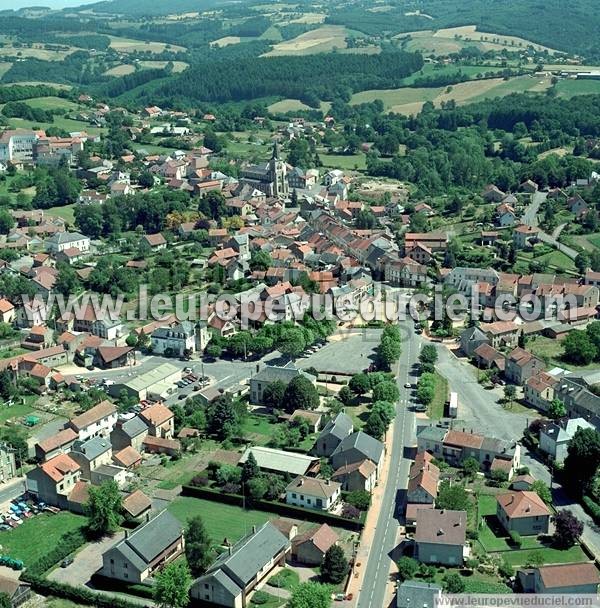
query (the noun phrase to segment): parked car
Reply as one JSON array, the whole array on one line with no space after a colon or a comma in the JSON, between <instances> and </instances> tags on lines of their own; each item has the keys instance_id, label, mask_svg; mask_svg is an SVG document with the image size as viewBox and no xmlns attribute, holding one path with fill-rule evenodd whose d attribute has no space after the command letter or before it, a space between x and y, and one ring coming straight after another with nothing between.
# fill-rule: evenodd
<instances>
[{"instance_id":1,"label":"parked car","mask_svg":"<svg viewBox=\"0 0 600 608\"><path fill-rule=\"evenodd\" d=\"M74 560L73 559L73 558L69 556L70 557L65 558L61 563L61 567L64 568L65 568L72 564Z\"/></svg>"}]
</instances>

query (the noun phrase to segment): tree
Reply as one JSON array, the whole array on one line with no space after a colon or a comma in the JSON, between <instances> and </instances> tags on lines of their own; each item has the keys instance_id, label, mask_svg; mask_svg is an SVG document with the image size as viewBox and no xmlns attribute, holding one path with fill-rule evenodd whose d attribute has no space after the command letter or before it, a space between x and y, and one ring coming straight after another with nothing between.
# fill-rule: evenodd
<instances>
[{"instance_id":1,"label":"tree","mask_svg":"<svg viewBox=\"0 0 600 608\"><path fill-rule=\"evenodd\" d=\"M15 225L15 221L11 214L3 208L0 212L0 234L7 235Z\"/></svg>"},{"instance_id":2,"label":"tree","mask_svg":"<svg viewBox=\"0 0 600 608\"><path fill-rule=\"evenodd\" d=\"M342 548L339 545L333 544L326 552L321 565L321 575L324 581L328 583L335 584L341 583L347 575L349 568L349 564Z\"/></svg>"},{"instance_id":3,"label":"tree","mask_svg":"<svg viewBox=\"0 0 600 608\"><path fill-rule=\"evenodd\" d=\"M552 504L552 496L551 491L547 484L542 480L537 480L532 483L531 490L537 493L539 497L543 500L545 504L550 505Z\"/></svg>"},{"instance_id":4,"label":"tree","mask_svg":"<svg viewBox=\"0 0 600 608\"><path fill-rule=\"evenodd\" d=\"M179 562L175 562L169 564L154 577L153 594L153 598L161 608L183 608L189 604L189 590L192 583L192 579L189 568L185 563Z\"/></svg>"},{"instance_id":5,"label":"tree","mask_svg":"<svg viewBox=\"0 0 600 608\"><path fill-rule=\"evenodd\" d=\"M428 363L433 365L437 362L438 356L436 347L432 344L428 344L423 346L420 354L419 359L421 363Z\"/></svg>"},{"instance_id":6,"label":"tree","mask_svg":"<svg viewBox=\"0 0 600 608\"><path fill-rule=\"evenodd\" d=\"M559 399L555 397L550 404L547 411L549 417L555 420L562 418L566 416L567 412L566 408L563 402Z\"/></svg>"},{"instance_id":7,"label":"tree","mask_svg":"<svg viewBox=\"0 0 600 608\"><path fill-rule=\"evenodd\" d=\"M354 394L348 386L343 386L338 393L338 399L343 405L348 406L352 404L354 398Z\"/></svg>"},{"instance_id":8,"label":"tree","mask_svg":"<svg viewBox=\"0 0 600 608\"><path fill-rule=\"evenodd\" d=\"M555 529L553 537L553 542L559 547L564 548L568 548L574 545L583 532L583 524L570 510L566 509L556 514L553 518Z\"/></svg>"},{"instance_id":9,"label":"tree","mask_svg":"<svg viewBox=\"0 0 600 608\"><path fill-rule=\"evenodd\" d=\"M330 608L331 604L331 591L329 586L319 583L307 582L299 585L294 588L290 599L287 604L287 608Z\"/></svg>"},{"instance_id":10,"label":"tree","mask_svg":"<svg viewBox=\"0 0 600 608\"><path fill-rule=\"evenodd\" d=\"M380 416L377 412L371 412L367 420L363 429L366 434L380 441L384 435L386 431L386 426Z\"/></svg>"},{"instance_id":11,"label":"tree","mask_svg":"<svg viewBox=\"0 0 600 608\"><path fill-rule=\"evenodd\" d=\"M569 442L567 451L568 453L564 463L564 478L571 490L579 495L583 495L587 490L600 464L600 433L594 429L585 429L579 428L575 433Z\"/></svg>"},{"instance_id":12,"label":"tree","mask_svg":"<svg viewBox=\"0 0 600 608\"><path fill-rule=\"evenodd\" d=\"M239 430L239 416L229 395L221 395L212 405L208 412L208 432L214 435L220 439L228 439L235 435Z\"/></svg>"},{"instance_id":13,"label":"tree","mask_svg":"<svg viewBox=\"0 0 600 608\"><path fill-rule=\"evenodd\" d=\"M401 343L388 336L384 335L382 338L377 350L376 355L377 364L380 369L389 370L392 364L396 362L399 358L401 353Z\"/></svg>"},{"instance_id":14,"label":"tree","mask_svg":"<svg viewBox=\"0 0 600 608\"><path fill-rule=\"evenodd\" d=\"M185 531L185 549L186 559L191 571L194 576L198 576L206 571L212 561L213 557L211 546L211 540L201 516L198 515L188 520L187 527Z\"/></svg>"},{"instance_id":15,"label":"tree","mask_svg":"<svg viewBox=\"0 0 600 608\"><path fill-rule=\"evenodd\" d=\"M253 453L251 451L246 461L242 467L241 481L245 484L251 480L258 477L260 474L260 469L255 458Z\"/></svg>"},{"instance_id":16,"label":"tree","mask_svg":"<svg viewBox=\"0 0 600 608\"><path fill-rule=\"evenodd\" d=\"M443 584L444 589L447 593L454 594L459 594L464 592L466 585L463 577L461 577L458 573L455 572L444 575Z\"/></svg>"},{"instance_id":17,"label":"tree","mask_svg":"<svg viewBox=\"0 0 600 608\"><path fill-rule=\"evenodd\" d=\"M467 477L474 478L476 474L480 471L480 465L477 459L473 457L469 457L462 461L462 468L464 473Z\"/></svg>"},{"instance_id":18,"label":"tree","mask_svg":"<svg viewBox=\"0 0 600 608\"><path fill-rule=\"evenodd\" d=\"M286 388L284 396L284 408L290 413L297 409L312 410L316 409L319 405L320 401L317 390L310 380L305 375L298 375L290 382Z\"/></svg>"},{"instance_id":19,"label":"tree","mask_svg":"<svg viewBox=\"0 0 600 608\"><path fill-rule=\"evenodd\" d=\"M398 560L397 565L399 577L401 581L410 580L414 578L419 569L419 562L412 558L407 556L403 556Z\"/></svg>"},{"instance_id":20,"label":"tree","mask_svg":"<svg viewBox=\"0 0 600 608\"><path fill-rule=\"evenodd\" d=\"M371 503L371 497L370 493L365 490L356 490L351 492L347 496L346 501L362 511L367 511Z\"/></svg>"},{"instance_id":21,"label":"tree","mask_svg":"<svg viewBox=\"0 0 600 608\"><path fill-rule=\"evenodd\" d=\"M516 388L515 386L511 384L507 384L504 388L504 396L507 402L512 403L516 395Z\"/></svg>"},{"instance_id":22,"label":"tree","mask_svg":"<svg viewBox=\"0 0 600 608\"><path fill-rule=\"evenodd\" d=\"M354 394L359 395L364 395L370 390L371 386L370 380L368 375L364 373L360 373L353 375L349 382L348 387Z\"/></svg>"},{"instance_id":23,"label":"tree","mask_svg":"<svg viewBox=\"0 0 600 608\"><path fill-rule=\"evenodd\" d=\"M99 486L90 485L88 492L89 497L85 507L85 511L88 518L88 529L95 536L101 536L115 533L121 524L122 498L118 485L112 479L103 483Z\"/></svg>"},{"instance_id":24,"label":"tree","mask_svg":"<svg viewBox=\"0 0 600 608\"><path fill-rule=\"evenodd\" d=\"M591 261L590 255L586 252L580 252L575 258L574 262L576 267L580 274L584 274L589 267L590 267Z\"/></svg>"},{"instance_id":25,"label":"tree","mask_svg":"<svg viewBox=\"0 0 600 608\"><path fill-rule=\"evenodd\" d=\"M597 350L587 334L583 331L576 330L569 332L563 342L563 351L565 359L570 362L579 365L588 365L594 360L597 355Z\"/></svg>"},{"instance_id":26,"label":"tree","mask_svg":"<svg viewBox=\"0 0 600 608\"><path fill-rule=\"evenodd\" d=\"M0 396L3 400L7 401L11 399L14 395L16 391L15 383L12 377L11 372L6 369L1 371L0 372Z\"/></svg>"},{"instance_id":27,"label":"tree","mask_svg":"<svg viewBox=\"0 0 600 608\"><path fill-rule=\"evenodd\" d=\"M371 412L378 414L387 429L391 423L395 416L395 409L394 405L390 402L386 401L378 401L373 404Z\"/></svg>"},{"instance_id":28,"label":"tree","mask_svg":"<svg viewBox=\"0 0 600 608\"><path fill-rule=\"evenodd\" d=\"M264 406L273 409L281 409L283 402L286 389L286 385L280 380L277 380L267 385L263 391L263 396L262 400Z\"/></svg>"},{"instance_id":29,"label":"tree","mask_svg":"<svg viewBox=\"0 0 600 608\"><path fill-rule=\"evenodd\" d=\"M437 508L443 509L467 511L469 507L469 498L464 486L457 483L452 483L448 480L444 480L439 484L438 497L436 504Z\"/></svg>"},{"instance_id":30,"label":"tree","mask_svg":"<svg viewBox=\"0 0 600 608\"><path fill-rule=\"evenodd\" d=\"M227 208L224 195L220 192L216 190L211 190L201 200L199 204L199 210L205 215L215 220L225 217L227 212Z\"/></svg>"},{"instance_id":31,"label":"tree","mask_svg":"<svg viewBox=\"0 0 600 608\"><path fill-rule=\"evenodd\" d=\"M386 381L381 383L374 387L373 392L373 397L374 401L381 401L394 402L398 400L400 396L398 387L396 383L390 381Z\"/></svg>"}]
</instances>

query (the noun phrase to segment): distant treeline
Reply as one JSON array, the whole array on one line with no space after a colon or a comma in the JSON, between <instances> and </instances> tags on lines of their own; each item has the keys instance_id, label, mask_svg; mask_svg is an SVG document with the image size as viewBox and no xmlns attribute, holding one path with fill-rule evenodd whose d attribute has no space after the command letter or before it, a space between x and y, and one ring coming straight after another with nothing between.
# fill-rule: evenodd
<instances>
[{"instance_id":1,"label":"distant treeline","mask_svg":"<svg viewBox=\"0 0 600 608\"><path fill-rule=\"evenodd\" d=\"M423 57L417 53L395 52L377 55L327 54L310 55L299 57L287 56L263 58L242 57L235 59L219 60L217 55L212 61L199 61L183 74L175 77L167 84L152 91L158 102L174 98L187 100L191 103L204 101L211 102L240 101L272 96L280 96L299 99L315 107L320 100L329 100L339 96L347 97L357 91L380 88L392 88L400 86L404 78L423 67Z\"/></svg>"},{"instance_id":2,"label":"distant treeline","mask_svg":"<svg viewBox=\"0 0 600 608\"><path fill-rule=\"evenodd\" d=\"M344 25L371 35L386 33L396 34L418 30L437 29L473 24L481 31L521 37L536 43L567 52L576 53L589 57L600 57L600 44L597 33L600 29L600 14L597 9L597 0L569 0L568 5L562 0L545 0L541 2L531 2L527 0L470 0L464 3L453 0L423 0L418 4L421 14L432 16L434 21L416 13L408 14L404 4L388 11L376 12L368 11L367 1L330 10L326 23Z\"/></svg>"},{"instance_id":3,"label":"distant treeline","mask_svg":"<svg viewBox=\"0 0 600 608\"><path fill-rule=\"evenodd\" d=\"M0 87L0 103L3 104L10 102L42 97L55 96L67 98L70 96L70 92L47 85L13 85L11 86Z\"/></svg>"}]
</instances>

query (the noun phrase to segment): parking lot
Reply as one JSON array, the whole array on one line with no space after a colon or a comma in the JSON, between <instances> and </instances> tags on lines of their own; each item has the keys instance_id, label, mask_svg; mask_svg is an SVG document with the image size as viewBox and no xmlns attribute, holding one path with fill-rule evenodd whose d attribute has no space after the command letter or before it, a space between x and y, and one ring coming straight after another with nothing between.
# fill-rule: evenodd
<instances>
[{"instance_id":1,"label":"parking lot","mask_svg":"<svg viewBox=\"0 0 600 608\"><path fill-rule=\"evenodd\" d=\"M318 371L323 373L354 374L364 370L374 361L375 351L380 341L382 330L378 329L365 328L361 329L341 330L330 338L328 343L316 352L297 360L296 365L302 369L313 367Z\"/></svg>"}]
</instances>

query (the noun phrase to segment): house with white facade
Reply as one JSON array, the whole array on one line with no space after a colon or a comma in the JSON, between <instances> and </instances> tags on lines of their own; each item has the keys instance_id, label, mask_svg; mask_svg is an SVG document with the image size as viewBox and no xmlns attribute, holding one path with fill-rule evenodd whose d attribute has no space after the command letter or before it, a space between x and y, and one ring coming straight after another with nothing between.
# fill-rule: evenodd
<instances>
[{"instance_id":1,"label":"house with white facade","mask_svg":"<svg viewBox=\"0 0 600 608\"><path fill-rule=\"evenodd\" d=\"M330 511L339 499L341 495L341 484L333 481L302 476L298 476L295 480L288 485L286 489L286 503L292 505L301 507L326 511Z\"/></svg>"}]
</instances>

